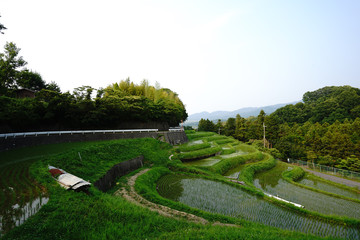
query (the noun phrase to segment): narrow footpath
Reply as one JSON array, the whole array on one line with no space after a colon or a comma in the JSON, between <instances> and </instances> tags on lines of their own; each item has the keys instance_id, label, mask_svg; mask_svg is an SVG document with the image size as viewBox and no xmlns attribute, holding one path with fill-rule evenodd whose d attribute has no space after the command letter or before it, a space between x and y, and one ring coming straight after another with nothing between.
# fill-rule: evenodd
<instances>
[{"instance_id":1,"label":"narrow footpath","mask_svg":"<svg viewBox=\"0 0 360 240\"><path fill-rule=\"evenodd\" d=\"M346 185L352 187L357 187L360 191L360 182L350 180L342 178L327 174L311 170L307 168L303 167L304 170L322 178L338 183Z\"/></svg>"}]
</instances>

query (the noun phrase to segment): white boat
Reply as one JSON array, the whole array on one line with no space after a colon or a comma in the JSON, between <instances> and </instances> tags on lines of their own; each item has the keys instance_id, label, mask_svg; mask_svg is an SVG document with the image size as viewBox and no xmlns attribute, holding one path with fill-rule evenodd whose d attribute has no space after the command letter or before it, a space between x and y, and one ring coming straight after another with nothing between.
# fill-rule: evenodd
<instances>
[{"instance_id":1,"label":"white boat","mask_svg":"<svg viewBox=\"0 0 360 240\"><path fill-rule=\"evenodd\" d=\"M71 189L78 191L85 191L90 187L91 183L82 179L63 170L62 169L51 166L49 166L49 171L61 186L68 190Z\"/></svg>"}]
</instances>

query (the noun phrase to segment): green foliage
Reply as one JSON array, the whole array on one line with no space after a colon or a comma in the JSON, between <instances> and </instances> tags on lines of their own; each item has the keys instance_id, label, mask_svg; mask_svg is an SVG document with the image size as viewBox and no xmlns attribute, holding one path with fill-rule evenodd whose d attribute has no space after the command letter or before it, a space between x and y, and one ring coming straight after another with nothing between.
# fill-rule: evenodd
<instances>
[{"instance_id":1,"label":"green foliage","mask_svg":"<svg viewBox=\"0 0 360 240\"><path fill-rule=\"evenodd\" d=\"M325 123L323 122L333 123L337 120L343 122L346 118L354 120L359 115L353 114L358 110L354 110L360 105L360 90L349 86L345 86L337 87L333 86L331 87L325 87L312 92L308 92L303 95L303 103L299 103L295 105L288 105L275 111L273 114L278 116L282 122L295 123L293 122L302 123L308 121Z\"/></svg>"},{"instance_id":2,"label":"green foliage","mask_svg":"<svg viewBox=\"0 0 360 240\"><path fill-rule=\"evenodd\" d=\"M179 146L177 149L178 152L188 152L202 149L206 148L210 148L211 146L211 144L209 143L202 143L202 144L186 145Z\"/></svg>"},{"instance_id":3,"label":"green foliage","mask_svg":"<svg viewBox=\"0 0 360 240\"><path fill-rule=\"evenodd\" d=\"M223 174L230 170L231 169L236 167L242 164L258 161L263 159L265 155L257 151L256 152L244 155L240 155L224 159L221 161L208 168L211 171L219 174Z\"/></svg>"},{"instance_id":4,"label":"green foliage","mask_svg":"<svg viewBox=\"0 0 360 240\"><path fill-rule=\"evenodd\" d=\"M199 131L216 132L217 130L214 123L208 119L204 120L206 119L201 119L199 122L198 127L198 131Z\"/></svg>"},{"instance_id":5,"label":"green foliage","mask_svg":"<svg viewBox=\"0 0 360 240\"><path fill-rule=\"evenodd\" d=\"M17 85L22 88L26 88L34 91L38 91L42 89L46 88L46 84L39 73L30 71L28 70L22 70L24 71L20 71L17 76Z\"/></svg>"},{"instance_id":6,"label":"green foliage","mask_svg":"<svg viewBox=\"0 0 360 240\"><path fill-rule=\"evenodd\" d=\"M265 159L259 162L247 165L241 172L238 179L244 181L247 185L252 186L253 186L253 182L254 176L255 174L263 171L268 170L276 166L277 160L270 156L271 155L266 155Z\"/></svg>"},{"instance_id":7,"label":"green foliage","mask_svg":"<svg viewBox=\"0 0 360 240\"><path fill-rule=\"evenodd\" d=\"M16 88L16 86L17 76L21 68L25 66L27 64L25 60L20 56L18 56L19 53L21 49L16 46L16 44L7 42L4 47L5 49L4 53L0 53L0 95L9 94L9 91Z\"/></svg>"},{"instance_id":8,"label":"green foliage","mask_svg":"<svg viewBox=\"0 0 360 240\"><path fill-rule=\"evenodd\" d=\"M288 179L292 181L298 181L304 177L305 173L305 171L300 167L294 166L292 170L288 171L284 171L282 174L282 175L284 179Z\"/></svg>"},{"instance_id":9,"label":"green foliage","mask_svg":"<svg viewBox=\"0 0 360 240\"><path fill-rule=\"evenodd\" d=\"M190 160L204 158L209 157L216 154L216 153L220 153L222 150L223 149L219 146L215 147L206 148L189 152L186 152L177 154L177 157L181 160L185 160L183 161Z\"/></svg>"},{"instance_id":10,"label":"green foliage","mask_svg":"<svg viewBox=\"0 0 360 240\"><path fill-rule=\"evenodd\" d=\"M191 141L196 139L200 139L206 137L213 136L216 134L212 132L197 132L195 133L187 133L187 136L190 142Z\"/></svg>"},{"instance_id":11,"label":"green foliage","mask_svg":"<svg viewBox=\"0 0 360 240\"><path fill-rule=\"evenodd\" d=\"M228 119L225 124L224 129L224 134L227 136L233 136L235 133L236 127L236 123L235 118L228 118Z\"/></svg>"}]
</instances>

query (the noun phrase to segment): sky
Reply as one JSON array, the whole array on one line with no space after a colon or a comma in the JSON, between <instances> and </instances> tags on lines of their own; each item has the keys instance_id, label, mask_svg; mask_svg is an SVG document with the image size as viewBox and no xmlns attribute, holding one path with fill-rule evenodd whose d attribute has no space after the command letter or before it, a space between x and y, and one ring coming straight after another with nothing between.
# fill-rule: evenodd
<instances>
[{"instance_id":1,"label":"sky","mask_svg":"<svg viewBox=\"0 0 360 240\"><path fill-rule=\"evenodd\" d=\"M27 68L40 74L46 82L56 81L63 92L70 91L77 87L87 85L97 88L104 88L111 84L128 78L138 84L145 78L153 85L157 82L163 87L178 93L189 114L205 111L211 112L220 110L231 111L245 107L258 107L301 100L304 93L328 86L338 86L349 85L360 89L360 0L303 0L299 1L279 0L220 0L183 0L179 1L165 0L133 0L129 1L115 0L52 0L0 0L0 21L7 29L0 37L1 53L6 42L13 42L21 49L20 54L28 63Z\"/></svg>"}]
</instances>

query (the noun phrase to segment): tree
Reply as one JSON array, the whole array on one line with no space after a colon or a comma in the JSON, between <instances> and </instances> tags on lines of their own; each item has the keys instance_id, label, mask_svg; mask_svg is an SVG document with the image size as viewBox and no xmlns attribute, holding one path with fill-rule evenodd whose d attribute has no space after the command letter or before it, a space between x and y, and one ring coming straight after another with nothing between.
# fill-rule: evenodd
<instances>
[{"instance_id":1,"label":"tree","mask_svg":"<svg viewBox=\"0 0 360 240\"><path fill-rule=\"evenodd\" d=\"M8 29L4 26L4 25L0 23L0 33L3 34L5 33L1 31ZM0 17L1 17L1 16L0 15Z\"/></svg>"},{"instance_id":2,"label":"tree","mask_svg":"<svg viewBox=\"0 0 360 240\"><path fill-rule=\"evenodd\" d=\"M223 132L223 125L221 121L221 119L218 119L217 123L215 125L215 132L219 133L217 134L222 134Z\"/></svg>"},{"instance_id":3,"label":"tree","mask_svg":"<svg viewBox=\"0 0 360 240\"><path fill-rule=\"evenodd\" d=\"M26 69L27 70L20 71L17 76L17 86L20 87L30 89L36 91L46 88L46 84L39 73L30 71Z\"/></svg>"},{"instance_id":4,"label":"tree","mask_svg":"<svg viewBox=\"0 0 360 240\"><path fill-rule=\"evenodd\" d=\"M204 120L206 119L201 119L199 122L198 127L198 131L209 131L211 132L216 131L215 126L215 124L211 121L208 119Z\"/></svg>"},{"instance_id":5,"label":"tree","mask_svg":"<svg viewBox=\"0 0 360 240\"><path fill-rule=\"evenodd\" d=\"M225 135L229 136L233 136L235 133L236 126L235 123L235 118L228 118L228 119L225 124L224 129Z\"/></svg>"},{"instance_id":6,"label":"tree","mask_svg":"<svg viewBox=\"0 0 360 240\"><path fill-rule=\"evenodd\" d=\"M48 85L47 83L45 88L48 90L54 91L60 93L61 93L61 90L57 83L53 81L51 81Z\"/></svg>"},{"instance_id":7,"label":"tree","mask_svg":"<svg viewBox=\"0 0 360 240\"><path fill-rule=\"evenodd\" d=\"M241 141L245 141L246 132L245 131L245 119L243 118L238 114L236 115L235 126L235 132L234 137L239 140Z\"/></svg>"},{"instance_id":8,"label":"tree","mask_svg":"<svg viewBox=\"0 0 360 240\"><path fill-rule=\"evenodd\" d=\"M95 89L90 86L80 86L82 87L75 88L73 92L73 94L79 102L85 100L90 101L91 99L91 95L92 93Z\"/></svg>"},{"instance_id":9,"label":"tree","mask_svg":"<svg viewBox=\"0 0 360 240\"><path fill-rule=\"evenodd\" d=\"M10 42L11 43L7 42L5 45L5 51L4 53L0 53L0 95L4 94L4 95L8 93L10 89L15 89L16 87L16 82L19 71L20 68L24 67L27 63L22 57L18 55L21 49L17 47L14 43Z\"/></svg>"}]
</instances>

